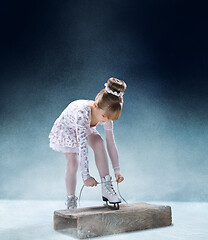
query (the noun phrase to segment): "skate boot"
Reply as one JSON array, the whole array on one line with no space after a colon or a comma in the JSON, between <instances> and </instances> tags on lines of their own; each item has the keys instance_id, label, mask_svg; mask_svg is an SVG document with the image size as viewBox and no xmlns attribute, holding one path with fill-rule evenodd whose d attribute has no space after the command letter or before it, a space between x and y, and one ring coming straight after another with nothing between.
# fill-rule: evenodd
<instances>
[{"instance_id":1,"label":"skate boot","mask_svg":"<svg viewBox=\"0 0 208 240\"><path fill-rule=\"evenodd\" d=\"M106 177L101 178L102 184L102 197L103 201L105 201L107 206L111 209L116 210L120 209L119 208L119 203L121 203L121 200L116 193L113 187L112 182L112 177L109 175L104 176ZM112 204L114 205L109 205Z\"/></svg>"},{"instance_id":2,"label":"skate boot","mask_svg":"<svg viewBox=\"0 0 208 240\"><path fill-rule=\"evenodd\" d=\"M68 197L67 195L67 200L65 204L67 207L67 209L76 209L77 207L77 202L78 198L74 195L69 195Z\"/></svg>"}]
</instances>

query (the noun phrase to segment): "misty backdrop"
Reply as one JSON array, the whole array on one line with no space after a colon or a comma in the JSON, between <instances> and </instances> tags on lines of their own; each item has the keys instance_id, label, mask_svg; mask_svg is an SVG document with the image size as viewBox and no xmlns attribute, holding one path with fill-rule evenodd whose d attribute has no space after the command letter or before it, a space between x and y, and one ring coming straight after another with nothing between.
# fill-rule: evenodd
<instances>
[{"instance_id":1,"label":"misty backdrop","mask_svg":"<svg viewBox=\"0 0 208 240\"><path fill-rule=\"evenodd\" d=\"M64 200L66 195L65 184L65 162L64 155L49 148L48 136L54 122L71 101L79 99L94 99L109 77L115 77L125 81L127 85L124 97L123 111L120 119L114 122L114 135L119 154L121 172L125 179L119 186L121 194L126 200L139 201L208 201L208 93L208 35L207 31L208 21L207 9L204 1L186 1L144 0L138 1L110 0L44 1L18 1L4 1L0 9L1 34L0 75L1 80L0 111L0 199L39 199ZM101 200L101 189L99 184L96 188L84 188L82 199ZM100 181L95 164L93 151L89 148L90 174ZM78 182L76 196L82 185L80 169L77 175ZM97 129L105 139L103 128L99 125Z\"/></svg>"}]
</instances>

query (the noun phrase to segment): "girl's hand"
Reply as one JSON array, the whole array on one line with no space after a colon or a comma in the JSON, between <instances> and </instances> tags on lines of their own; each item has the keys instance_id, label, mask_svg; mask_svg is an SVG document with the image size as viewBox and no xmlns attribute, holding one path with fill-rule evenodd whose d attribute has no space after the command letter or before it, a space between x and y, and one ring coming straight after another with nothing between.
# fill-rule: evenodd
<instances>
[{"instance_id":1,"label":"girl's hand","mask_svg":"<svg viewBox=\"0 0 208 240\"><path fill-rule=\"evenodd\" d=\"M88 178L88 179L84 181L84 185L87 186L92 186L90 187L97 186L98 182L92 177Z\"/></svg>"},{"instance_id":2,"label":"girl's hand","mask_svg":"<svg viewBox=\"0 0 208 240\"><path fill-rule=\"evenodd\" d=\"M118 183L119 183L123 181L124 179L124 178L121 173L117 173L115 174L116 180Z\"/></svg>"}]
</instances>

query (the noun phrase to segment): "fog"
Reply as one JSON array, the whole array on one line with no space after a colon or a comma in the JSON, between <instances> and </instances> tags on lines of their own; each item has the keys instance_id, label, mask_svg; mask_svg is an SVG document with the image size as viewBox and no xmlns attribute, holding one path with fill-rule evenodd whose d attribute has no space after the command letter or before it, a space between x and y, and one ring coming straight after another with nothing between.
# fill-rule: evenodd
<instances>
[{"instance_id":1,"label":"fog","mask_svg":"<svg viewBox=\"0 0 208 240\"><path fill-rule=\"evenodd\" d=\"M129 84L126 78L127 88L124 97L124 105L122 114L119 120L114 121L114 135L119 154L120 167L125 180L119 186L121 193L125 199L158 200L189 201L208 201L207 184L208 180L207 171L208 164L207 159L207 125L199 118L193 114L189 117L189 112L179 112L166 101L154 98L157 90L152 89L151 94L146 93L133 84ZM78 85L60 84L46 90L39 89L37 93L38 97L27 95L27 102L24 102L24 93L19 94L16 98L14 111L10 112L8 107L8 114L5 118L1 132L1 160L0 164L1 198L10 199L65 199L65 159L63 153L56 152L49 148L49 141L48 136L54 122L68 104L72 101L78 99L94 99L98 91L103 88L104 78L96 82L96 86L93 90L90 83L80 91ZM82 197L85 200L101 200L101 190L99 184L97 187L84 189ZM97 169L95 165L93 150L89 146L89 156L90 174L100 181ZM78 182L76 195L78 195L82 184L80 169L77 175ZM104 131L102 125L96 128L105 140ZM109 160L111 174L115 180L111 164ZM30 87L25 87L24 92L30 91Z\"/></svg>"},{"instance_id":2,"label":"fog","mask_svg":"<svg viewBox=\"0 0 208 240\"><path fill-rule=\"evenodd\" d=\"M128 201L208 201L208 159L207 142L208 138L207 91L207 34L204 30L207 25L206 8L189 1L188 6L180 1L155 3L151 1L96 1L92 3L80 1L73 2L67 1L58 4L54 1L46 1L32 5L27 1L11 5L5 1L1 16L5 24L2 33L0 107L0 199L57 200L64 201L66 196L65 183L65 162L64 155L49 148L49 134L54 122L70 102L79 99L94 99L98 92L104 88L104 83L112 76L125 81L127 86L124 96L124 104L121 118L114 122L114 134L119 156L121 172L125 179L119 186L122 196ZM101 201L101 189L99 185L93 188L83 188L82 200ZM89 156L90 174L100 181L95 164L93 151L89 148ZM78 195L83 183L79 169L77 176L77 184L76 195ZM96 130L105 138L102 126L98 126ZM111 175L115 179L111 168Z\"/></svg>"}]
</instances>

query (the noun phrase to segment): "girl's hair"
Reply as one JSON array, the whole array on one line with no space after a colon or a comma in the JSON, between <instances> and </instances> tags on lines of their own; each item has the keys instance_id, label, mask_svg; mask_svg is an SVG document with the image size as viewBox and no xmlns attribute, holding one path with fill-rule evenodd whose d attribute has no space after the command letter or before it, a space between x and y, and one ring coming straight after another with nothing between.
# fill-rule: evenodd
<instances>
[{"instance_id":1,"label":"girl's hair","mask_svg":"<svg viewBox=\"0 0 208 240\"><path fill-rule=\"evenodd\" d=\"M108 93L106 89L102 89L97 95L95 99L98 103L98 107L104 111L107 118L112 120L116 120L120 117L123 105L123 96L117 96L110 93ZM127 86L125 82L116 78L111 77L111 78L108 79L107 83L110 90L118 92L118 93L123 92L126 90Z\"/></svg>"}]
</instances>

